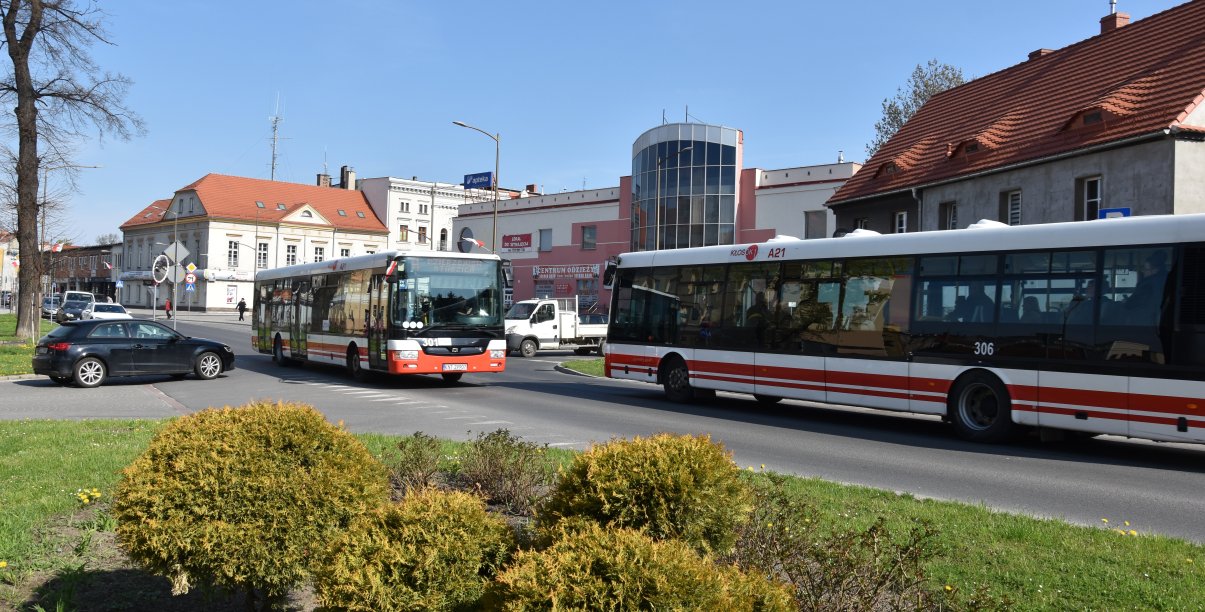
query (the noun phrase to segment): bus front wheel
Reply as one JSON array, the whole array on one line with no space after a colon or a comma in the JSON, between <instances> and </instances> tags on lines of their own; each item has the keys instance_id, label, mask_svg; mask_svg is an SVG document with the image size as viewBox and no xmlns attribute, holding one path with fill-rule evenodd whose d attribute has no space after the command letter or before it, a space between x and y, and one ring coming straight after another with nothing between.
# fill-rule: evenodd
<instances>
[{"instance_id":1,"label":"bus front wheel","mask_svg":"<svg viewBox=\"0 0 1205 612\"><path fill-rule=\"evenodd\" d=\"M686 403L692 401L694 397L694 391L689 382L689 371L685 362L679 357L674 356L663 365L661 378L666 396L670 401L677 403Z\"/></svg>"},{"instance_id":2,"label":"bus front wheel","mask_svg":"<svg viewBox=\"0 0 1205 612\"><path fill-rule=\"evenodd\" d=\"M364 380L365 376L361 365L359 351L355 344L348 346L346 358L346 368L351 378L358 381Z\"/></svg>"},{"instance_id":3,"label":"bus front wheel","mask_svg":"<svg viewBox=\"0 0 1205 612\"><path fill-rule=\"evenodd\" d=\"M993 443L1008 441L1016 435L1018 429L1011 417L1011 401L1006 388L995 376L982 372L973 372L957 380L950 395L950 416L959 437L970 441Z\"/></svg>"},{"instance_id":4,"label":"bus front wheel","mask_svg":"<svg viewBox=\"0 0 1205 612\"><path fill-rule=\"evenodd\" d=\"M453 373L442 373L442 377L445 382L449 384L454 384L461 380L463 373L457 372Z\"/></svg>"}]
</instances>

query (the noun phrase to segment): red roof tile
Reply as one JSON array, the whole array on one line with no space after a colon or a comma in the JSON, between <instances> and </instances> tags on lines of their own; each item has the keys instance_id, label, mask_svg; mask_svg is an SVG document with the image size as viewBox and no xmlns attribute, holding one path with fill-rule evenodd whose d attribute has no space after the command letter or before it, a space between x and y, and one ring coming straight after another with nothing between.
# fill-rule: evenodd
<instances>
[{"instance_id":1,"label":"red roof tile","mask_svg":"<svg viewBox=\"0 0 1205 612\"><path fill-rule=\"evenodd\" d=\"M1154 135L1168 129L1202 132L1205 126L1182 123L1205 99L1205 1L1196 0L975 80L935 95L865 163L867 169L854 175L831 197L830 205L858 200L1142 135Z\"/></svg>"},{"instance_id":2,"label":"red roof tile","mask_svg":"<svg viewBox=\"0 0 1205 612\"><path fill-rule=\"evenodd\" d=\"M340 230L387 233L387 229L377 217L361 191L214 174L208 174L197 181L180 189L175 193L194 192L208 218L235 219L251 222L276 223L307 205ZM170 209L172 199L163 199L146 207L119 227L123 231L136 226L162 221L166 216L164 210ZM257 206L256 201L264 203L263 209ZM290 223L304 223L299 220L290 220ZM285 204L281 210L277 204ZM340 209L347 214L339 215ZM189 218L187 213L180 218Z\"/></svg>"}]
</instances>

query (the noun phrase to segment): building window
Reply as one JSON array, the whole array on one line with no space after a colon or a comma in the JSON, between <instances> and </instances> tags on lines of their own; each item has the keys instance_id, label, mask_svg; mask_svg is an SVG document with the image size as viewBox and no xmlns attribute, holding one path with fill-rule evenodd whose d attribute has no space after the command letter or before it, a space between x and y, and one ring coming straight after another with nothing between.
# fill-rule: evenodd
<instances>
[{"instance_id":1,"label":"building window","mask_svg":"<svg viewBox=\"0 0 1205 612\"><path fill-rule=\"evenodd\" d=\"M418 242L421 244L428 244L428 228L421 225L418 229Z\"/></svg>"},{"instance_id":2,"label":"building window","mask_svg":"<svg viewBox=\"0 0 1205 612\"><path fill-rule=\"evenodd\" d=\"M228 241L228 267L232 269L237 269L239 265L239 243L236 241Z\"/></svg>"},{"instance_id":3,"label":"building window","mask_svg":"<svg viewBox=\"0 0 1205 612\"><path fill-rule=\"evenodd\" d=\"M440 237L439 250L444 251L448 250L448 231L446 228L440 230Z\"/></svg>"},{"instance_id":4,"label":"building window","mask_svg":"<svg viewBox=\"0 0 1205 612\"><path fill-rule=\"evenodd\" d=\"M256 265L258 269L266 269L268 266L269 244L265 242L260 242L257 246L257 258Z\"/></svg>"},{"instance_id":5,"label":"building window","mask_svg":"<svg viewBox=\"0 0 1205 612\"><path fill-rule=\"evenodd\" d=\"M324 261L325 257L325 248L320 246L316 246L313 251L314 255L313 262L320 262Z\"/></svg>"},{"instance_id":6,"label":"building window","mask_svg":"<svg viewBox=\"0 0 1205 612\"><path fill-rule=\"evenodd\" d=\"M805 239L814 239L827 237L827 220L826 211L804 211L804 230L803 234Z\"/></svg>"},{"instance_id":7,"label":"building window","mask_svg":"<svg viewBox=\"0 0 1205 612\"><path fill-rule=\"evenodd\" d=\"M894 233L907 233L907 211L897 211L894 215Z\"/></svg>"},{"instance_id":8,"label":"building window","mask_svg":"<svg viewBox=\"0 0 1205 612\"><path fill-rule=\"evenodd\" d=\"M1101 176L1094 176L1076 180L1076 196L1077 204L1074 219L1078 221L1097 219L1102 203Z\"/></svg>"},{"instance_id":9,"label":"building window","mask_svg":"<svg viewBox=\"0 0 1205 612\"><path fill-rule=\"evenodd\" d=\"M958 219L957 217L958 211L956 202L944 202L939 205L940 224L939 229L945 230L958 229Z\"/></svg>"},{"instance_id":10,"label":"building window","mask_svg":"<svg viewBox=\"0 0 1205 612\"><path fill-rule=\"evenodd\" d=\"M369 255L377 253L375 252L377 251L373 249L369 249L364 252Z\"/></svg>"},{"instance_id":11,"label":"building window","mask_svg":"<svg viewBox=\"0 0 1205 612\"><path fill-rule=\"evenodd\" d=\"M581 226L581 246L582 250L596 250L596 226L590 225L592 226Z\"/></svg>"},{"instance_id":12,"label":"building window","mask_svg":"<svg viewBox=\"0 0 1205 612\"><path fill-rule=\"evenodd\" d=\"M429 209L427 204L420 204L419 206L419 210L420 214L427 214Z\"/></svg>"},{"instance_id":13,"label":"building window","mask_svg":"<svg viewBox=\"0 0 1205 612\"><path fill-rule=\"evenodd\" d=\"M298 248L297 245L290 244L286 246L286 265L295 265L297 262L297 252Z\"/></svg>"},{"instance_id":14,"label":"building window","mask_svg":"<svg viewBox=\"0 0 1205 612\"><path fill-rule=\"evenodd\" d=\"M401 212L408 213L410 212L410 203L408 202L402 202L401 205Z\"/></svg>"},{"instance_id":15,"label":"building window","mask_svg":"<svg viewBox=\"0 0 1205 612\"><path fill-rule=\"evenodd\" d=\"M854 229L869 229L869 218L864 217L862 218L854 218Z\"/></svg>"},{"instance_id":16,"label":"building window","mask_svg":"<svg viewBox=\"0 0 1205 612\"><path fill-rule=\"evenodd\" d=\"M1000 213L999 217L1000 221L1010 225L1022 225L1021 208L1021 190L1001 192Z\"/></svg>"},{"instance_id":17,"label":"building window","mask_svg":"<svg viewBox=\"0 0 1205 612\"><path fill-rule=\"evenodd\" d=\"M351 249L349 248L341 248L340 251L340 257L349 257L351 253Z\"/></svg>"},{"instance_id":18,"label":"building window","mask_svg":"<svg viewBox=\"0 0 1205 612\"><path fill-rule=\"evenodd\" d=\"M539 229L540 237L539 250L542 252L547 252L552 250L552 229Z\"/></svg>"},{"instance_id":19,"label":"building window","mask_svg":"<svg viewBox=\"0 0 1205 612\"><path fill-rule=\"evenodd\" d=\"M409 242L409 229L408 225L404 224L400 226L399 234L400 232L400 241L405 242Z\"/></svg>"}]
</instances>

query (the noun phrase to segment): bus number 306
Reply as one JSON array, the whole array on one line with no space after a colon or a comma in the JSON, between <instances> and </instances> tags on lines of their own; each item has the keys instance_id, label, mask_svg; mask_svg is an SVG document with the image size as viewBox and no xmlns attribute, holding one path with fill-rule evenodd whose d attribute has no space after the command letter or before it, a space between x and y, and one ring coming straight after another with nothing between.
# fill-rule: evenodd
<instances>
[{"instance_id":1,"label":"bus number 306","mask_svg":"<svg viewBox=\"0 0 1205 612\"><path fill-rule=\"evenodd\" d=\"M990 356L994 355L995 349L994 342L982 341L976 341L974 344L974 354L981 356Z\"/></svg>"}]
</instances>

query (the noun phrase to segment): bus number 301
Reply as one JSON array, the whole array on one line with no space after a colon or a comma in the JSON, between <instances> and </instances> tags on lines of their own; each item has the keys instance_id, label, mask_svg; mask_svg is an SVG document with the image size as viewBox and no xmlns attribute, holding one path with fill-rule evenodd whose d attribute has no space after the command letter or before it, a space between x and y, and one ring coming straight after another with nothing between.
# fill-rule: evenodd
<instances>
[{"instance_id":1,"label":"bus number 301","mask_svg":"<svg viewBox=\"0 0 1205 612\"><path fill-rule=\"evenodd\" d=\"M981 356L990 356L994 355L995 349L994 342L980 341L976 341L974 344L974 354Z\"/></svg>"}]
</instances>

